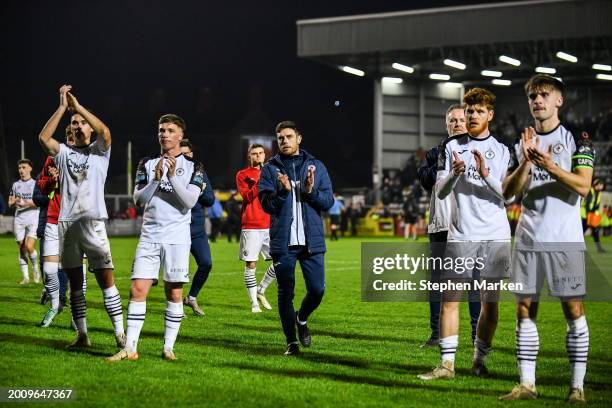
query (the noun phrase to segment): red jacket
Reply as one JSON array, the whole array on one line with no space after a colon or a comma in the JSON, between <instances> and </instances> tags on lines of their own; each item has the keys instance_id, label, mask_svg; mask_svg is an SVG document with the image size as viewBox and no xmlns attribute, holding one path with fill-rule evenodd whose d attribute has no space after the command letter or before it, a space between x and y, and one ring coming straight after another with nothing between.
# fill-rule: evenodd
<instances>
[{"instance_id":1,"label":"red jacket","mask_svg":"<svg viewBox=\"0 0 612 408\"><path fill-rule=\"evenodd\" d=\"M50 196L49 204L47 210L47 223L53 224L57 224L60 210L61 196L58 182L51 177L49 171L49 167L56 167L52 157L48 156L43 167L42 172L37 182L37 185L43 194L46 194Z\"/></svg>"},{"instance_id":2,"label":"red jacket","mask_svg":"<svg viewBox=\"0 0 612 408\"><path fill-rule=\"evenodd\" d=\"M243 200L242 205L242 229L269 229L270 223L270 215L264 212L258 196L258 184L261 172L260 168L253 167L249 167L239 171L236 175L236 182L237 188Z\"/></svg>"}]
</instances>

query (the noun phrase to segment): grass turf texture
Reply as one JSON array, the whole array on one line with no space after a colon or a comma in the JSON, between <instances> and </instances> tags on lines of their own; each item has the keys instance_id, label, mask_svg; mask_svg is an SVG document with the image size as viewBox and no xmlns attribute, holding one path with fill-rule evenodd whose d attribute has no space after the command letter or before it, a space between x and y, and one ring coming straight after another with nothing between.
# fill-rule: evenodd
<instances>
[{"instance_id":1,"label":"grass turf texture","mask_svg":"<svg viewBox=\"0 0 612 408\"><path fill-rule=\"evenodd\" d=\"M326 259L327 288L323 303L310 320L314 345L298 358L283 358L284 340L276 308L258 315L252 315L243 282L243 264L237 260L237 244L221 240L211 245L214 265L210 277L198 299L207 315L196 318L187 307L175 349L179 361L162 362L164 296L162 287L154 287L147 302L147 315L139 345L140 361L109 364L103 358L117 352L111 325L103 306L101 292L91 274L87 296L89 332L93 345L87 352L67 352L63 347L74 338L68 309L58 316L50 329L36 327L48 307L37 304L42 285L18 286L17 248L11 237L1 237L0 242L0 357L0 387L73 388L76 396L74 403L48 403L44 406L200 406L368 406L508 406L513 404L496 401L499 396L510 391L518 380L515 360L514 303L503 303L500 307L500 321L488 365L493 378L481 379L469 375L472 350L469 340L469 323L466 305L462 305L460 341L456 364L456 380L425 383L415 376L438 364L438 349L420 349L419 345L428 337L428 305L424 303L366 303L360 301L360 239L344 239L329 244ZM541 342L537 371L539 400L527 403L531 406L560 406L568 394L569 366L565 350L565 321L558 303L542 303L538 323ZM590 406L609 406L612 395L612 359L608 345L612 336L612 303L587 303L591 344L587 377L586 393ZM113 238L111 242L118 286L126 308L131 265L137 238ZM300 272L296 276L296 307L305 292ZM601 265L612 265L612 253L595 256ZM273 284L267 291L268 299L276 307L276 288ZM257 275L260 280L266 267L260 262Z\"/></svg>"}]
</instances>

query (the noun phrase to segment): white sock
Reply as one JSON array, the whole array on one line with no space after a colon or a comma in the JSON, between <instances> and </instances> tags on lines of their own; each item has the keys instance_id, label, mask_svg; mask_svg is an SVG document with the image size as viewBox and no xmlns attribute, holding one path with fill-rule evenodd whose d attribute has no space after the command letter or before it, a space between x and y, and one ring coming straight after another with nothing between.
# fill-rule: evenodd
<instances>
[{"instance_id":1,"label":"white sock","mask_svg":"<svg viewBox=\"0 0 612 408\"><path fill-rule=\"evenodd\" d=\"M586 372L589 343L589 332L587 322L584 315L575 320L567 320L566 348L571 367L571 388L578 388L583 389L584 385L584 379Z\"/></svg>"},{"instance_id":2,"label":"white sock","mask_svg":"<svg viewBox=\"0 0 612 408\"><path fill-rule=\"evenodd\" d=\"M275 280L276 276L273 264L271 264L269 268L267 270L262 280L257 289L258 293L264 294L266 289L267 289L271 282Z\"/></svg>"},{"instance_id":3,"label":"white sock","mask_svg":"<svg viewBox=\"0 0 612 408\"><path fill-rule=\"evenodd\" d=\"M458 335L454 335L443 338L441 338L439 344L441 355L441 362L448 361L453 362L454 365L456 351L458 346Z\"/></svg>"},{"instance_id":4,"label":"white sock","mask_svg":"<svg viewBox=\"0 0 612 408\"><path fill-rule=\"evenodd\" d=\"M126 348L130 353L137 352L137 345L141 330L143 326L146 314L146 301L140 302L130 301L128 305L127 318Z\"/></svg>"},{"instance_id":5,"label":"white sock","mask_svg":"<svg viewBox=\"0 0 612 408\"><path fill-rule=\"evenodd\" d=\"M473 361L480 363L484 363L485 360L491 349L491 344L488 343L476 336L474 343L474 350Z\"/></svg>"},{"instance_id":6,"label":"white sock","mask_svg":"<svg viewBox=\"0 0 612 408\"><path fill-rule=\"evenodd\" d=\"M71 291L70 295L71 311L74 322L76 326L77 333L79 336L87 334L86 310L86 302L84 294L80 289L75 291Z\"/></svg>"},{"instance_id":7,"label":"white sock","mask_svg":"<svg viewBox=\"0 0 612 408\"><path fill-rule=\"evenodd\" d=\"M117 288L114 284L113 286L105 289L103 289L104 305L107 312L113 324L115 333L117 334L124 333L123 318L122 307L120 295Z\"/></svg>"},{"instance_id":8,"label":"white sock","mask_svg":"<svg viewBox=\"0 0 612 408\"><path fill-rule=\"evenodd\" d=\"M24 280L29 280L29 273L27 260L19 256L19 261L20 267L23 277Z\"/></svg>"},{"instance_id":9,"label":"white sock","mask_svg":"<svg viewBox=\"0 0 612 408\"><path fill-rule=\"evenodd\" d=\"M257 286L255 273L256 269L245 268L244 273L244 282L252 305L258 304L256 294L257 296Z\"/></svg>"},{"instance_id":10,"label":"white sock","mask_svg":"<svg viewBox=\"0 0 612 408\"><path fill-rule=\"evenodd\" d=\"M164 345L164 350L173 350L174 345L178 334L182 318L183 318L183 302L175 303L168 301L167 303L165 315L165 322Z\"/></svg>"},{"instance_id":11,"label":"white sock","mask_svg":"<svg viewBox=\"0 0 612 408\"><path fill-rule=\"evenodd\" d=\"M59 265L57 262L53 262L43 261L44 282L44 286L50 298L51 302L51 307L56 310L60 309L59 308L59 286L58 269Z\"/></svg>"},{"instance_id":12,"label":"white sock","mask_svg":"<svg viewBox=\"0 0 612 408\"><path fill-rule=\"evenodd\" d=\"M192 297L194 296L189 295L188 298L189 301L193 301L196 300L196 297Z\"/></svg>"},{"instance_id":13,"label":"white sock","mask_svg":"<svg viewBox=\"0 0 612 408\"><path fill-rule=\"evenodd\" d=\"M528 384L535 385L536 381L535 377L536 367L536 362L539 350L539 335L537 329L536 323L527 317L526 319L521 319L517 322L516 333L516 339L517 359L521 384Z\"/></svg>"},{"instance_id":14,"label":"white sock","mask_svg":"<svg viewBox=\"0 0 612 408\"><path fill-rule=\"evenodd\" d=\"M33 279L36 281L40 281L41 276L40 273L40 269L38 261L38 255L36 250L33 250L32 252L28 254L30 261L32 265Z\"/></svg>"}]
</instances>

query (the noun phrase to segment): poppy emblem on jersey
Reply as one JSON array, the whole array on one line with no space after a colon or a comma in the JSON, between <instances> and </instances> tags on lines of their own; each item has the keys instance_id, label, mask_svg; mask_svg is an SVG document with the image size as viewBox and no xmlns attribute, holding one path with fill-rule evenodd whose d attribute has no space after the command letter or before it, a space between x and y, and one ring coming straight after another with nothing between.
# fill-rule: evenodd
<instances>
[{"instance_id":1,"label":"poppy emblem on jersey","mask_svg":"<svg viewBox=\"0 0 612 408\"><path fill-rule=\"evenodd\" d=\"M552 149L553 153L556 154L560 154L564 149L563 145L561 143L557 143Z\"/></svg>"},{"instance_id":2,"label":"poppy emblem on jersey","mask_svg":"<svg viewBox=\"0 0 612 408\"><path fill-rule=\"evenodd\" d=\"M184 170L183 168L180 168L176 169L176 172L177 176L182 176L184 174Z\"/></svg>"},{"instance_id":3,"label":"poppy emblem on jersey","mask_svg":"<svg viewBox=\"0 0 612 408\"><path fill-rule=\"evenodd\" d=\"M485 152L485 158L491 160L489 159L493 159L495 156L495 154L493 150L490 149Z\"/></svg>"}]
</instances>

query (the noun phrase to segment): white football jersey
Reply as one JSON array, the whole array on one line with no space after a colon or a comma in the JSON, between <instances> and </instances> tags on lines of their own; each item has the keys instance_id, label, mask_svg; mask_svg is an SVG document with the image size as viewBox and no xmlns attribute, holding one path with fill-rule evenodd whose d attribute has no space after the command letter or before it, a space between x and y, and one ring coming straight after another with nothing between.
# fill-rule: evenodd
<instances>
[{"instance_id":1,"label":"white football jersey","mask_svg":"<svg viewBox=\"0 0 612 408\"><path fill-rule=\"evenodd\" d=\"M61 142L59 153L53 158L60 173L59 183L61 194L61 207L58 221L75 221L81 219L108 219L104 198L104 188L110 159L111 149L105 151L102 143L97 140L84 147L68 146Z\"/></svg>"},{"instance_id":2,"label":"white football jersey","mask_svg":"<svg viewBox=\"0 0 612 408\"><path fill-rule=\"evenodd\" d=\"M167 170L164 165L163 175L159 185L153 196L144 207L143 221L140 241L154 243L183 244L191 244L190 226L191 220L191 209L185 210L174 193L172 186L167 176ZM186 187L190 184L194 184L200 188L204 189L204 172L202 164L197 163L181 154L176 159L175 177L179 179L180 183ZM155 178L155 168L161 157L145 158L140 160L136 176L136 186L143 187Z\"/></svg>"},{"instance_id":3,"label":"white football jersey","mask_svg":"<svg viewBox=\"0 0 612 408\"><path fill-rule=\"evenodd\" d=\"M574 243L573 248L585 249L580 213L580 195L553 179L548 172L533 165L523 193L522 210L516 230L516 240L517 248L527 250L562 250L557 246L564 243ZM551 132L539 134L540 144L540 150L547 152L551 149L552 160L562 169L569 172L581 167L593 168L594 158L595 153L590 140L581 138L576 141L572 133L560 124ZM522 141L515 145L515 152L517 159L517 163L523 160L522 147Z\"/></svg>"},{"instance_id":4,"label":"white football jersey","mask_svg":"<svg viewBox=\"0 0 612 408\"><path fill-rule=\"evenodd\" d=\"M32 200L34 189L36 184L35 179L31 178L27 181L17 180L12 186L9 195L14 197L18 200ZM15 216L15 223L24 225L27 224L38 224L39 208L35 207L22 208L16 207Z\"/></svg>"},{"instance_id":5,"label":"white football jersey","mask_svg":"<svg viewBox=\"0 0 612 408\"><path fill-rule=\"evenodd\" d=\"M483 139L477 139L467 134L452 137L447 139L439 156L436 191L440 188L439 181L446 178L452 169L453 151L465 162L466 170L458 179L450 195L451 210L448 241L475 241L510 240L510 229L503 199L497 196L479 175L472 150L478 150L485 159L490 176L501 183L506 175L511 162L511 156L508 148L497 140L491 135Z\"/></svg>"}]
</instances>

